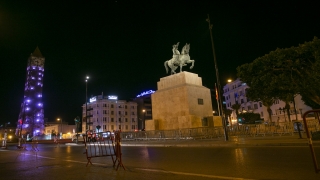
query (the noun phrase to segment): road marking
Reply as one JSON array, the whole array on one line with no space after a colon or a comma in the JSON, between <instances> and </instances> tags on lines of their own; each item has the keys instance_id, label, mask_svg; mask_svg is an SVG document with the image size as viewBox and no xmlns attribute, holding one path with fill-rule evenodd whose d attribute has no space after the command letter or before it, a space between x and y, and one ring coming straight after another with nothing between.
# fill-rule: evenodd
<instances>
[{"instance_id":1,"label":"road marking","mask_svg":"<svg viewBox=\"0 0 320 180\"><path fill-rule=\"evenodd\" d=\"M57 159L55 158L54 158L42 156L35 154L23 153L19 153L21 154L31 156L33 156L46 159Z\"/></svg>"},{"instance_id":2,"label":"road marking","mask_svg":"<svg viewBox=\"0 0 320 180\"><path fill-rule=\"evenodd\" d=\"M144 171L157 172L168 173L180 175L193 176L203 177L212 178L224 179L235 180L248 180L250 179L241 178L231 177L223 176L219 176L203 174L187 173L183 172L167 171L162 170L150 169L136 168L136 169Z\"/></svg>"}]
</instances>

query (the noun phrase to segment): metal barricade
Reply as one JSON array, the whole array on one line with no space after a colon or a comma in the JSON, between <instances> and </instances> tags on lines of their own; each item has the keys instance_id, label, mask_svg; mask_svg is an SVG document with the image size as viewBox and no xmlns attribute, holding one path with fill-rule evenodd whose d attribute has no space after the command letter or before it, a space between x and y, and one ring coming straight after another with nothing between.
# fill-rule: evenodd
<instances>
[{"instance_id":1,"label":"metal barricade","mask_svg":"<svg viewBox=\"0 0 320 180\"><path fill-rule=\"evenodd\" d=\"M317 119L318 126L320 124L320 120L319 117L320 113L320 109L317 110L310 110L304 113L303 116L303 120L306 133L308 139L308 143L310 148L311 153L313 162L314 164L315 172L318 173L320 172L320 170L317 163L317 159L315 154L313 145L312 141L316 139L310 136L312 135L311 133L313 132L309 131L309 129L308 124L306 118L308 114L314 113L315 115L315 119ZM315 131L318 132L320 134L320 131ZM318 141L319 139L320 141L320 136L319 137Z\"/></svg>"},{"instance_id":2,"label":"metal barricade","mask_svg":"<svg viewBox=\"0 0 320 180\"><path fill-rule=\"evenodd\" d=\"M94 158L102 157L106 157L110 156L113 164L113 167L115 167L117 162L117 167L116 169L117 171L119 166L123 167L123 169L125 169L122 163L121 141L120 132L116 132L112 133L109 131L105 132L99 133L98 132L94 138L88 138L88 134L83 135L83 138L85 146L85 150L84 154L86 154L87 162L86 167L89 163L92 165L91 159Z\"/></svg>"}]
</instances>

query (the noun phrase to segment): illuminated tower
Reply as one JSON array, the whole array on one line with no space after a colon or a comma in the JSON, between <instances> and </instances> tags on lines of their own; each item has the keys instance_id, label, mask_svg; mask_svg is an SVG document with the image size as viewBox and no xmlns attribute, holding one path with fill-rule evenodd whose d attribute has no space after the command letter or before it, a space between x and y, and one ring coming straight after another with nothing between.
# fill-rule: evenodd
<instances>
[{"instance_id":1,"label":"illuminated tower","mask_svg":"<svg viewBox=\"0 0 320 180\"><path fill-rule=\"evenodd\" d=\"M24 98L21 107L16 134L19 135L24 135L29 134L31 138L32 136L44 133L44 115L42 97L43 80L44 70L44 65L45 59L42 55L38 47L37 47L33 53L29 56L28 61L27 67L26 78L24 93Z\"/></svg>"}]
</instances>

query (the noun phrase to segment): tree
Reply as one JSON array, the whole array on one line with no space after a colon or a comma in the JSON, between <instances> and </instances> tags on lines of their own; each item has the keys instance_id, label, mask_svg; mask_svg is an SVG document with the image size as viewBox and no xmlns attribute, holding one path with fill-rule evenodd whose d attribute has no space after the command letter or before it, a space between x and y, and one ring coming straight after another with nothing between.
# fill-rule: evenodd
<instances>
[{"instance_id":1,"label":"tree","mask_svg":"<svg viewBox=\"0 0 320 180\"><path fill-rule=\"evenodd\" d=\"M320 91L317 90L320 85L320 40L315 37L312 42L307 42L296 47L281 49L277 49L261 57L255 59L253 62L242 65L237 68L237 74L241 81L246 82L249 87L247 95L252 101L262 101L265 106L267 105L270 121L272 121L271 116L271 111L270 107L277 98L286 102L287 110L289 112L288 107L289 103L295 95L300 94L307 105L313 107L317 107L314 105L320 105Z\"/></svg>"},{"instance_id":2,"label":"tree","mask_svg":"<svg viewBox=\"0 0 320 180\"><path fill-rule=\"evenodd\" d=\"M230 119L228 120L231 121L231 118L232 110L228 109L224 109L224 114L226 119ZM232 122L228 122L231 124L232 126Z\"/></svg>"},{"instance_id":3,"label":"tree","mask_svg":"<svg viewBox=\"0 0 320 180\"><path fill-rule=\"evenodd\" d=\"M237 117L239 114L239 110L241 107L241 105L239 104L234 104L230 107L235 111Z\"/></svg>"},{"instance_id":4,"label":"tree","mask_svg":"<svg viewBox=\"0 0 320 180\"><path fill-rule=\"evenodd\" d=\"M237 103L235 104L234 104L230 107L235 111L237 118L236 116L237 122L236 120L238 126L238 120L239 110L241 107L241 105Z\"/></svg>"}]
</instances>

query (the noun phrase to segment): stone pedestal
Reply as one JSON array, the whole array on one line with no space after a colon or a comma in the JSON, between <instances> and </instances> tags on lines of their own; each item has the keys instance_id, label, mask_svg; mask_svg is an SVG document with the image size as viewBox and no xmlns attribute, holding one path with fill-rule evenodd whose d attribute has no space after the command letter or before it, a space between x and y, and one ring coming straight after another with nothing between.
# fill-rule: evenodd
<instances>
[{"instance_id":1,"label":"stone pedestal","mask_svg":"<svg viewBox=\"0 0 320 180\"><path fill-rule=\"evenodd\" d=\"M204 127L208 127L213 126L213 119L211 97L210 89L202 86L202 79L196 74L188 72L182 72L162 78L160 80L157 84L158 89L155 93L151 95L152 101L152 112L153 120L146 120L146 130L164 130L188 128Z\"/></svg>"}]
</instances>

